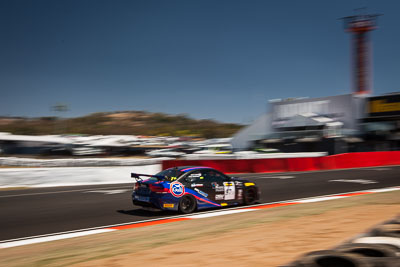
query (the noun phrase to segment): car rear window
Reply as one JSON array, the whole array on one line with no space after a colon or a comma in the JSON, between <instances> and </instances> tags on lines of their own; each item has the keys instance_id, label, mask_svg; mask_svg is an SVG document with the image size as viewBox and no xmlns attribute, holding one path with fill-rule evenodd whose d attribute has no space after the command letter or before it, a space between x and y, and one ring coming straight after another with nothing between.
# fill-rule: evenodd
<instances>
[{"instance_id":1,"label":"car rear window","mask_svg":"<svg viewBox=\"0 0 400 267\"><path fill-rule=\"evenodd\" d=\"M174 180L182 175L184 173L179 170L175 168L171 168L164 170L156 174L157 175L162 176L166 176L168 177L167 180L171 180L171 178L175 178Z\"/></svg>"}]
</instances>

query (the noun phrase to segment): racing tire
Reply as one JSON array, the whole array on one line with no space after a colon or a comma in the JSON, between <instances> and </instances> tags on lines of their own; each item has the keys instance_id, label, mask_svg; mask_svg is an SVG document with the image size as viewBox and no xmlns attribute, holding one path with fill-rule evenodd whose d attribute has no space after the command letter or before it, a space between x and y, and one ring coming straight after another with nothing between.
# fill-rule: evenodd
<instances>
[{"instance_id":1,"label":"racing tire","mask_svg":"<svg viewBox=\"0 0 400 267\"><path fill-rule=\"evenodd\" d=\"M182 214L187 214L191 213L195 211L197 207L197 204L195 198L189 195L185 195L180 199L178 208L179 212L184 213Z\"/></svg>"},{"instance_id":2,"label":"racing tire","mask_svg":"<svg viewBox=\"0 0 400 267\"><path fill-rule=\"evenodd\" d=\"M255 187L251 186L253 187L248 187L244 189L243 196L243 204L245 205L249 205L254 203L257 199L257 191L256 187Z\"/></svg>"}]
</instances>

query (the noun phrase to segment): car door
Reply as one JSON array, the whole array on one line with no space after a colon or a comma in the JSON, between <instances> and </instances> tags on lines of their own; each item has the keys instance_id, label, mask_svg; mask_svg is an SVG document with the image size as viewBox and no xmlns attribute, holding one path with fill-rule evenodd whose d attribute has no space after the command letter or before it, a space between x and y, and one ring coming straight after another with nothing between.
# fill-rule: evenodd
<instances>
[{"instance_id":1,"label":"car door","mask_svg":"<svg viewBox=\"0 0 400 267\"><path fill-rule=\"evenodd\" d=\"M205 177L205 170L196 170L186 174L180 181L185 187L193 190L202 196L211 200L213 200L214 196L212 190L211 185L207 180Z\"/></svg>"},{"instance_id":2,"label":"car door","mask_svg":"<svg viewBox=\"0 0 400 267\"><path fill-rule=\"evenodd\" d=\"M201 169L189 173L182 179L182 183L187 187L195 191L204 197L217 203L228 203L234 201L236 198L236 188L234 182L227 176L215 170L211 169Z\"/></svg>"},{"instance_id":3,"label":"car door","mask_svg":"<svg viewBox=\"0 0 400 267\"><path fill-rule=\"evenodd\" d=\"M215 170L205 170L203 174L205 180L207 184L206 188L210 191L209 195L212 196L212 200L218 203L228 203L236 199L236 190L234 182L232 182L230 178L222 173Z\"/></svg>"}]
</instances>

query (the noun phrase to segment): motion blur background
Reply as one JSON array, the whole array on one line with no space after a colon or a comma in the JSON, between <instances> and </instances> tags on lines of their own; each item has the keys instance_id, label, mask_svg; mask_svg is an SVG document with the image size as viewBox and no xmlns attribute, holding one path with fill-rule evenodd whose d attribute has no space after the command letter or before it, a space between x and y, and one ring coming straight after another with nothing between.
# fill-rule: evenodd
<instances>
[{"instance_id":1,"label":"motion blur background","mask_svg":"<svg viewBox=\"0 0 400 267\"><path fill-rule=\"evenodd\" d=\"M400 102L398 84L400 57L397 13L400 7L399 1L249 1L1 1L0 6L0 29L2 36L0 55L0 148L3 154L120 155L143 155L152 150L173 149L170 155L180 156L202 150L211 150L225 153L238 151L279 152L324 152L331 154L360 151L398 150ZM105 136L89 138L85 135L116 135L105 141ZM36 135L53 135L39 139ZM213 138L230 138L207 141Z\"/></svg>"}]
</instances>

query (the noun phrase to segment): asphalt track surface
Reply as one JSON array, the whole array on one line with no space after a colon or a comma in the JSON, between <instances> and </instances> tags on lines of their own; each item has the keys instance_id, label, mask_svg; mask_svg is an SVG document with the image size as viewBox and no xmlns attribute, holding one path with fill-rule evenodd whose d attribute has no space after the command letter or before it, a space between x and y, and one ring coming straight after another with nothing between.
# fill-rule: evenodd
<instances>
[{"instance_id":1,"label":"asphalt track surface","mask_svg":"<svg viewBox=\"0 0 400 267\"><path fill-rule=\"evenodd\" d=\"M177 215L178 213L158 211L146 211L132 205L131 200L132 184L115 184L113 185L99 185L64 187L40 188L17 190L0 191L0 241L46 234L124 223L139 221ZM310 197L356 191L389 187L400 185L400 166L380 167L342 170L288 173L241 174L232 176L245 178L255 182L261 189L262 195L260 203L264 203Z\"/></svg>"}]
</instances>

